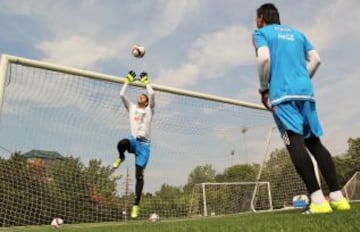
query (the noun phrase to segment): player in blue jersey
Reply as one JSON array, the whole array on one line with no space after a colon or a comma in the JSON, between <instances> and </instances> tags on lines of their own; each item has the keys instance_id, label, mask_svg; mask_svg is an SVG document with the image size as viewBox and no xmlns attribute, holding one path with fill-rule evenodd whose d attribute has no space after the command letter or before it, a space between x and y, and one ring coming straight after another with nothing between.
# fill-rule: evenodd
<instances>
[{"instance_id":1,"label":"player in blue jersey","mask_svg":"<svg viewBox=\"0 0 360 232\"><path fill-rule=\"evenodd\" d=\"M295 167L305 184L310 195L311 203L306 213L329 213L334 210L350 210L349 202L343 197L337 178L335 166L329 151L323 146L319 137L323 134L317 114L313 88L311 80L320 64L320 59L318 53L307 39L305 35L294 28L280 24L279 12L274 4L267 3L260 6L257 10L256 24L258 29L253 32L253 44L256 50L257 62L260 85L261 100L264 106L273 113L274 119ZM329 188L330 205L326 199L319 185L308 150L313 155Z\"/></svg>"}]
</instances>

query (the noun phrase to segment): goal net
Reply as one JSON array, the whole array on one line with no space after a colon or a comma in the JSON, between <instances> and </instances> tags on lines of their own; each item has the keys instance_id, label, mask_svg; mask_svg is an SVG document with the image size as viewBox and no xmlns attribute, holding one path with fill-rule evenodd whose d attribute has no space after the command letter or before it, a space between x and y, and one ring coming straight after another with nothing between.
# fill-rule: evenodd
<instances>
[{"instance_id":1,"label":"goal net","mask_svg":"<svg viewBox=\"0 0 360 232\"><path fill-rule=\"evenodd\" d=\"M119 96L119 92L124 82L124 78L17 57L3 55L1 60L0 79L0 186L0 226L49 224L53 218L60 217L67 223L114 221L127 220L133 202L135 184L134 155L127 154L126 159L119 169L112 171L111 164L117 156L116 145L120 139L128 137L129 133L128 117ZM145 219L152 213L157 213L161 218L189 216L194 184L205 182L217 182L218 177L222 176L221 182L262 181L269 182L275 208L283 206L299 193L298 182L293 180L297 175L288 161L288 157L275 149L283 146L278 136L271 136L269 143L269 130L273 125L272 115L258 105L246 102L162 86L154 84L156 106L152 126L151 156L145 172L145 183L141 204L140 218ZM138 94L144 92L144 86L140 84L129 85L128 96L130 100L135 101ZM196 168L207 165L216 171L211 175L198 175L199 178L189 178ZM250 169L246 178L241 177L242 170L232 173L225 173L229 168L240 164L247 164ZM264 206L255 205L261 208L269 208L269 202L264 202ZM250 189L255 186L251 184L246 187Z\"/></svg>"}]
</instances>

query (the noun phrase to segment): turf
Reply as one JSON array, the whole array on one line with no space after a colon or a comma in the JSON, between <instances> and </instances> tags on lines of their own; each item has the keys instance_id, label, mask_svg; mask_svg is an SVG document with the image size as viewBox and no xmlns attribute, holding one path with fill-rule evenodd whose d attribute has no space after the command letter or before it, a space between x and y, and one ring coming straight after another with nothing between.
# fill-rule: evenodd
<instances>
[{"instance_id":1,"label":"turf","mask_svg":"<svg viewBox=\"0 0 360 232\"><path fill-rule=\"evenodd\" d=\"M58 231L69 232L71 231L78 232L83 232L87 231L96 232L113 232L111 231L132 232L138 231L145 232L163 232L167 231L178 232L233 232L238 231L253 232L257 231L276 232L284 232L309 231L314 232L318 231L335 232L360 231L360 204L352 204L352 209L349 211L335 212L330 214L316 215L302 215L298 210L275 212L238 214L236 215L188 219L165 221L156 222L156 223L141 221L138 222L134 221L129 222L86 224L69 225L65 224ZM38 232L57 231L50 226L31 226L25 227L6 228L0 229L0 232L5 231Z\"/></svg>"}]
</instances>

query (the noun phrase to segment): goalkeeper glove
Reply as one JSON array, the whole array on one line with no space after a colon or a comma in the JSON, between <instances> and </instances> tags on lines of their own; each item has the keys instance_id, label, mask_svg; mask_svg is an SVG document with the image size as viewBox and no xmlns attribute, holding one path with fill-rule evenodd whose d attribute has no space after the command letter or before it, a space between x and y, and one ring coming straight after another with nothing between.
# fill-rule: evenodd
<instances>
[{"instance_id":1,"label":"goalkeeper glove","mask_svg":"<svg viewBox=\"0 0 360 232\"><path fill-rule=\"evenodd\" d=\"M132 70L130 70L127 75L126 77L125 84L128 84L134 81L136 76L136 73Z\"/></svg>"},{"instance_id":2,"label":"goalkeeper glove","mask_svg":"<svg viewBox=\"0 0 360 232\"><path fill-rule=\"evenodd\" d=\"M140 82L141 82L146 85L149 84L148 75L146 72L142 72L140 75Z\"/></svg>"}]
</instances>

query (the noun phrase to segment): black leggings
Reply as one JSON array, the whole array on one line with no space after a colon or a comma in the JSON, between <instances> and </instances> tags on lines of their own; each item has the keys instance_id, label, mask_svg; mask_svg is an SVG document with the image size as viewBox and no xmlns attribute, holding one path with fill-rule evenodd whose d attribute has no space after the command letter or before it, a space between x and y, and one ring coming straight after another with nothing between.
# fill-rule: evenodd
<instances>
[{"instance_id":1,"label":"black leggings","mask_svg":"<svg viewBox=\"0 0 360 232\"><path fill-rule=\"evenodd\" d=\"M308 152L309 150L316 160L319 167L320 171L326 182L329 188L330 192L336 191L340 189L336 173L335 165L329 152L322 144L319 138L315 137L307 139L304 139L304 137L291 131L287 131L288 136L289 138L290 144L286 146L290 154L291 159L294 165L297 172L298 172L305 184L309 193L312 193L320 189L320 187L315 174L314 167ZM306 147L308 150L307 152Z\"/></svg>"},{"instance_id":2,"label":"black leggings","mask_svg":"<svg viewBox=\"0 0 360 232\"><path fill-rule=\"evenodd\" d=\"M135 178L136 176L135 195L136 193L135 198L134 205L139 205L141 198L143 188L144 184L144 179L143 172L144 168L140 166L136 165L136 173Z\"/></svg>"},{"instance_id":3,"label":"black leggings","mask_svg":"<svg viewBox=\"0 0 360 232\"><path fill-rule=\"evenodd\" d=\"M129 139L123 139L118 142L117 149L119 154L119 158L122 160L126 159L125 158L125 151L130 151L130 143Z\"/></svg>"}]
</instances>

